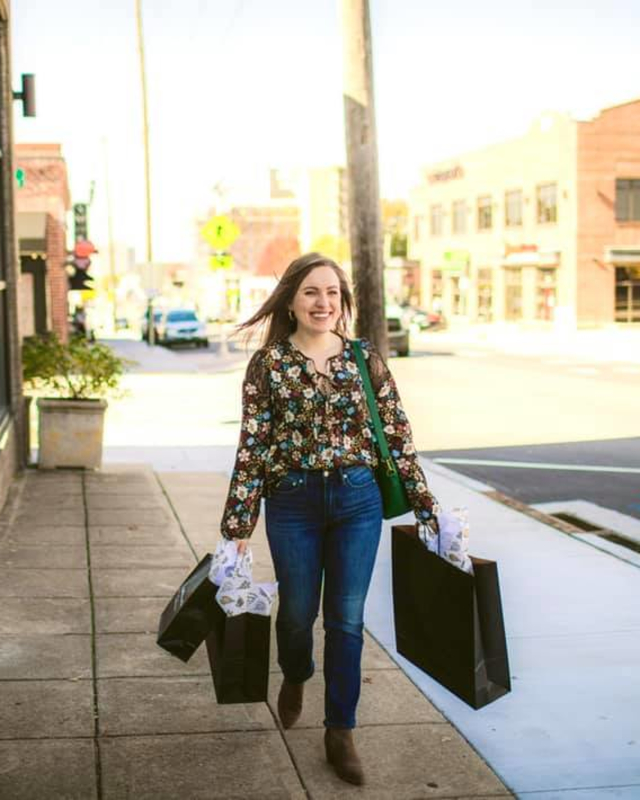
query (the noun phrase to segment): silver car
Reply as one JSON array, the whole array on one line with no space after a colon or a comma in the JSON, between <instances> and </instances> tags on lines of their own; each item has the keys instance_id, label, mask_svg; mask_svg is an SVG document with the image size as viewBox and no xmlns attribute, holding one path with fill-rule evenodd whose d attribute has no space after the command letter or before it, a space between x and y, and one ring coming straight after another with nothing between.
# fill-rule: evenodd
<instances>
[{"instance_id":1,"label":"silver car","mask_svg":"<svg viewBox=\"0 0 640 800\"><path fill-rule=\"evenodd\" d=\"M179 343L194 343L205 347L209 347L209 341L207 336L206 323L198 319L195 311L188 309L172 309L162 313L161 317L156 326L159 343L169 346Z\"/></svg>"}]
</instances>

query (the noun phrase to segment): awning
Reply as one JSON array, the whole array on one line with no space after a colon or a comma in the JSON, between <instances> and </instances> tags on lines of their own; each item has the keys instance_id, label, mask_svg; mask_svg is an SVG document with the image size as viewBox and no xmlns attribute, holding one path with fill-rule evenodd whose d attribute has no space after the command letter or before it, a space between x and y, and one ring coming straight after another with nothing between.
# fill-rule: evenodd
<instances>
[{"instance_id":1,"label":"awning","mask_svg":"<svg viewBox=\"0 0 640 800\"><path fill-rule=\"evenodd\" d=\"M46 212L18 212L16 215L16 228L19 245L20 254L41 253L46 253L46 220L47 216Z\"/></svg>"},{"instance_id":2,"label":"awning","mask_svg":"<svg viewBox=\"0 0 640 800\"><path fill-rule=\"evenodd\" d=\"M640 249L636 248L612 247L607 247L605 250L605 261L608 263L620 265L622 266L627 265L633 266L640 265Z\"/></svg>"},{"instance_id":3,"label":"awning","mask_svg":"<svg viewBox=\"0 0 640 800\"><path fill-rule=\"evenodd\" d=\"M560 258L560 253L556 251L525 251L521 252L511 252L502 259L502 267L523 267L527 266L548 267L559 266Z\"/></svg>"}]
</instances>

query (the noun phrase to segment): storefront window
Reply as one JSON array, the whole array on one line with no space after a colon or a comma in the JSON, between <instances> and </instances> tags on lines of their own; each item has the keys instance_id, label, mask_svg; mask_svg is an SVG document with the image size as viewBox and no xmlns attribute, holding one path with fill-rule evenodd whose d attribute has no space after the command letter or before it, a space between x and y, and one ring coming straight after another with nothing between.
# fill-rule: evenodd
<instances>
[{"instance_id":1,"label":"storefront window","mask_svg":"<svg viewBox=\"0 0 640 800\"><path fill-rule=\"evenodd\" d=\"M9 361L8 346L6 280L5 249L5 244L2 226L0 226L0 424L9 410L9 376L8 367ZM4 161L0 151L0 177L4 171ZM2 182L0 179L0 208L4 208L2 193Z\"/></svg>"},{"instance_id":2,"label":"storefront window","mask_svg":"<svg viewBox=\"0 0 640 800\"><path fill-rule=\"evenodd\" d=\"M442 270L433 270L431 278L431 309L434 311L441 311L443 306L442 297L443 292L442 275Z\"/></svg>"},{"instance_id":3,"label":"storefront window","mask_svg":"<svg viewBox=\"0 0 640 800\"><path fill-rule=\"evenodd\" d=\"M551 321L554 317L554 312L556 301L556 273L555 269L547 268L537 268L536 299L536 318L542 320Z\"/></svg>"},{"instance_id":4,"label":"storefront window","mask_svg":"<svg viewBox=\"0 0 640 800\"><path fill-rule=\"evenodd\" d=\"M505 193L505 226L521 226L523 221L523 214L522 210L523 204L522 190L512 190Z\"/></svg>"},{"instance_id":5,"label":"storefront window","mask_svg":"<svg viewBox=\"0 0 640 800\"><path fill-rule=\"evenodd\" d=\"M505 319L509 321L513 321L521 319L522 315L522 268L510 268L505 271Z\"/></svg>"},{"instance_id":6,"label":"storefront window","mask_svg":"<svg viewBox=\"0 0 640 800\"><path fill-rule=\"evenodd\" d=\"M615 321L622 323L636 323L640 322L640 267L616 267L615 306Z\"/></svg>"},{"instance_id":7,"label":"storefront window","mask_svg":"<svg viewBox=\"0 0 640 800\"><path fill-rule=\"evenodd\" d=\"M477 275L477 317L479 322L490 322L492 318L492 276L491 269L486 268L484 269L479 269Z\"/></svg>"}]
</instances>

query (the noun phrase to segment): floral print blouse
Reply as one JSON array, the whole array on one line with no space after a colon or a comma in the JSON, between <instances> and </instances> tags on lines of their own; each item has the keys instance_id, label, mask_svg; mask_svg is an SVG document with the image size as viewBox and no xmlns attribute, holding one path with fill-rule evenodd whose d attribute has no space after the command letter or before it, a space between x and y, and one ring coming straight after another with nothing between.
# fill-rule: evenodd
<instances>
[{"instance_id":1,"label":"floral print blouse","mask_svg":"<svg viewBox=\"0 0 640 800\"><path fill-rule=\"evenodd\" d=\"M345 338L342 352L328 359L328 375L317 372L313 360L308 358L287 338L257 349L249 362L243 384L243 409L239 445L221 525L224 538L247 538L252 534L259 515L261 498L273 490L289 469L326 470L359 465L377 466L378 458L363 385L350 341ZM417 519L424 522L431 517L435 499L430 492L413 443L409 422L401 404L395 381L381 356L368 340L362 340L362 348L368 367L389 449L395 461Z\"/></svg>"}]
</instances>

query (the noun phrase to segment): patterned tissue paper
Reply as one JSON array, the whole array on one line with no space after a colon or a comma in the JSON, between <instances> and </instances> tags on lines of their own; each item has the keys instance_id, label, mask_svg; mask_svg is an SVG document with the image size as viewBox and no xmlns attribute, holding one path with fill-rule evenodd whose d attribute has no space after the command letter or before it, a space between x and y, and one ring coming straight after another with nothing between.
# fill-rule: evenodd
<instances>
[{"instance_id":1,"label":"patterned tissue paper","mask_svg":"<svg viewBox=\"0 0 640 800\"><path fill-rule=\"evenodd\" d=\"M469 533L468 512L467 508L455 508L448 512L436 506L435 511L438 522L439 532L425 524L419 525L419 537L428 549L451 563L458 568L469 573L473 572L472 562L469 556Z\"/></svg>"},{"instance_id":2,"label":"patterned tissue paper","mask_svg":"<svg viewBox=\"0 0 640 800\"><path fill-rule=\"evenodd\" d=\"M253 613L268 617L277 594L277 582L254 583L252 577L252 568L253 558L250 547L239 557L235 541L221 540L218 544L214 553L208 577L211 582L220 588L216 594L216 600L227 616L231 617L244 613Z\"/></svg>"}]
</instances>

